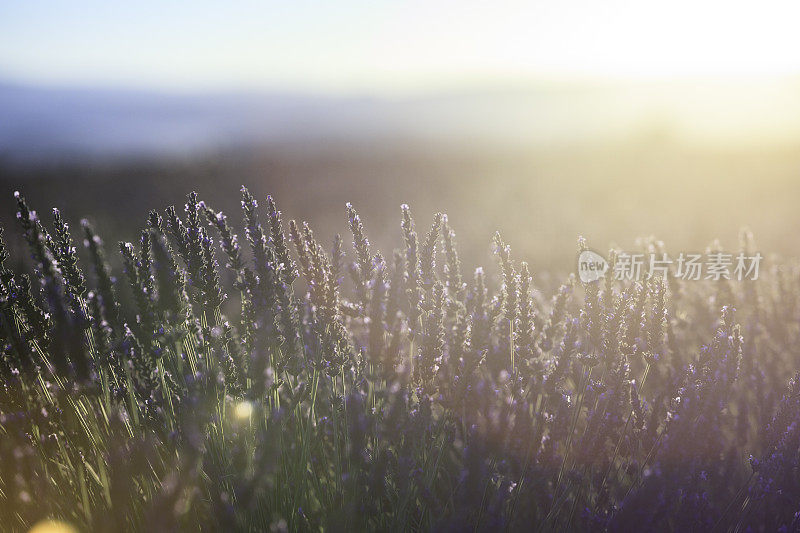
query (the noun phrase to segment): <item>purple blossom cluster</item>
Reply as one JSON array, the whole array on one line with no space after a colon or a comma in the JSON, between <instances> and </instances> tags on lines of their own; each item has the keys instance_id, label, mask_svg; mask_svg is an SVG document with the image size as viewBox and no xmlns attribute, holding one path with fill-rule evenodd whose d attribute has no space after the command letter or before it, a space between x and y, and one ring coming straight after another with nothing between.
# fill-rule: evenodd
<instances>
[{"instance_id":1,"label":"purple blossom cluster","mask_svg":"<svg viewBox=\"0 0 800 533\"><path fill-rule=\"evenodd\" d=\"M55 519L90 531L189 530L409 530L788 531L800 528L800 275L792 265L774 266L755 282L686 282L679 278L564 280L560 286L541 285L527 263L518 261L499 233L492 238L497 265L464 273L450 219L439 213L420 235L409 206L400 207L403 248L385 256L374 249L356 207L346 204L345 213L353 243L337 235L330 247L320 242L307 222L285 221L271 196L263 204L242 187L242 239L233 220L191 193L183 210L152 211L136 242L119 242L119 260L113 261L91 223L82 220L83 251L75 247L68 223L54 209L51 230L17 193L17 216L28 253L15 249L15 261L0 239L0 530L25 531L40 520ZM741 250L751 253L753 238L745 233ZM620 256L614 249L607 255L611 270Z\"/></svg>"}]
</instances>

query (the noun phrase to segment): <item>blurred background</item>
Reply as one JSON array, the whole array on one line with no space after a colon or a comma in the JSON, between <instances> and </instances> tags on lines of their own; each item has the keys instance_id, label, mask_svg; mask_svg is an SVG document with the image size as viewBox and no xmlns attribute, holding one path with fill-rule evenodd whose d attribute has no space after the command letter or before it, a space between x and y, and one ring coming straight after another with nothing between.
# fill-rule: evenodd
<instances>
[{"instance_id":1,"label":"blurred background","mask_svg":"<svg viewBox=\"0 0 800 533\"><path fill-rule=\"evenodd\" d=\"M800 4L789 2L671 1L427 1L165 2L145 1L124 4L95 1L7 2L0 5L0 222L12 247L19 245L12 192L20 189L48 223L50 207L59 206L73 224L86 215L97 223L106 241L135 240L149 209L184 204L185 194L194 189L210 204L238 220L239 185L246 184L258 198L272 193L287 218L307 219L326 242L347 229L343 205L350 200L360 212L371 238L385 250L401 245L400 203L410 203L422 234L436 210L448 213L469 268L486 261L492 232L501 230L517 256L540 270L571 271L579 234L600 251L613 244L632 250L637 236L657 235L674 251L701 251L716 237L726 249L737 250L740 227L750 227L763 254L798 255L800 170Z\"/></svg>"}]
</instances>

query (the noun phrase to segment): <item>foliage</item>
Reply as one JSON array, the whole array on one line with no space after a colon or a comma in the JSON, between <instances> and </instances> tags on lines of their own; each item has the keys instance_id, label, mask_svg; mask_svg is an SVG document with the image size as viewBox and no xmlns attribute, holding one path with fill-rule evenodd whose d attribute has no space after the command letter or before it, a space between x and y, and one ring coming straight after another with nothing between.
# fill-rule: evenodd
<instances>
[{"instance_id":1,"label":"foliage","mask_svg":"<svg viewBox=\"0 0 800 533\"><path fill-rule=\"evenodd\" d=\"M570 278L548 299L525 264L514 260L509 246L496 234L497 279L480 270L464 275L448 217L439 214L421 238L408 206L401 209L404 246L387 260L373 249L355 207L345 206L354 245L351 254L338 236L329 254L306 223L285 222L271 197L264 207L242 188L244 240L227 218L190 193L182 216L173 208L150 216L137 244L119 243L124 271L119 280L107 262L104 245L88 221L81 228L89 268L83 268L67 222L54 210L52 232L17 194L18 217L30 258L11 270L5 246L0 243L0 525L20 531L45 518L63 520L85 530L499 530L770 530L798 528L800 417L800 378L789 379L800 367L800 278L794 266L779 266L756 282L683 282L671 277L635 282L602 281L582 284Z\"/></svg>"}]
</instances>

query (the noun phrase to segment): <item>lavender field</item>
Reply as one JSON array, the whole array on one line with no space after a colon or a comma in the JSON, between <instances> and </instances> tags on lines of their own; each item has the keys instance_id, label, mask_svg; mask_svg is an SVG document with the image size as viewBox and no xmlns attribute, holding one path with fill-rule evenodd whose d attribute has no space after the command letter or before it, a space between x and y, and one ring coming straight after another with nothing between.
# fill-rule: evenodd
<instances>
[{"instance_id":1,"label":"lavender field","mask_svg":"<svg viewBox=\"0 0 800 533\"><path fill-rule=\"evenodd\" d=\"M618 532L735 533L800 532L800 238L800 3L793 1L408 0L123 2L3 2L0 8L0 533L237 532Z\"/></svg>"},{"instance_id":2,"label":"lavender field","mask_svg":"<svg viewBox=\"0 0 800 533\"><path fill-rule=\"evenodd\" d=\"M396 207L394 224L374 231L397 233L398 247L378 249L354 205L343 205L333 240L317 238L315 225L288 219L271 198L240 190L241 211L217 211L213 197L186 196L185 205L151 211L134 242L103 242L103 231L85 220L71 228L59 210L30 205L16 193L16 219L5 226L0 271L2 355L0 359L0 524L4 530L24 531L36 523L55 531L281 531L439 530L448 531L791 531L800 527L800 350L800 276L792 262L764 262L757 280L683 278L671 267L664 275L615 280L616 260L632 250L608 251L609 273L599 281L583 282L573 272L538 273L514 253L514 241L497 232L483 244L495 257L484 269L463 266L458 243L476 238L454 234L459 222L440 213L415 219L409 206ZM735 253L753 254L759 249L750 232L742 231ZM638 242L642 253L675 252L653 238ZM606 243L578 240L573 250L605 250Z\"/></svg>"}]
</instances>

